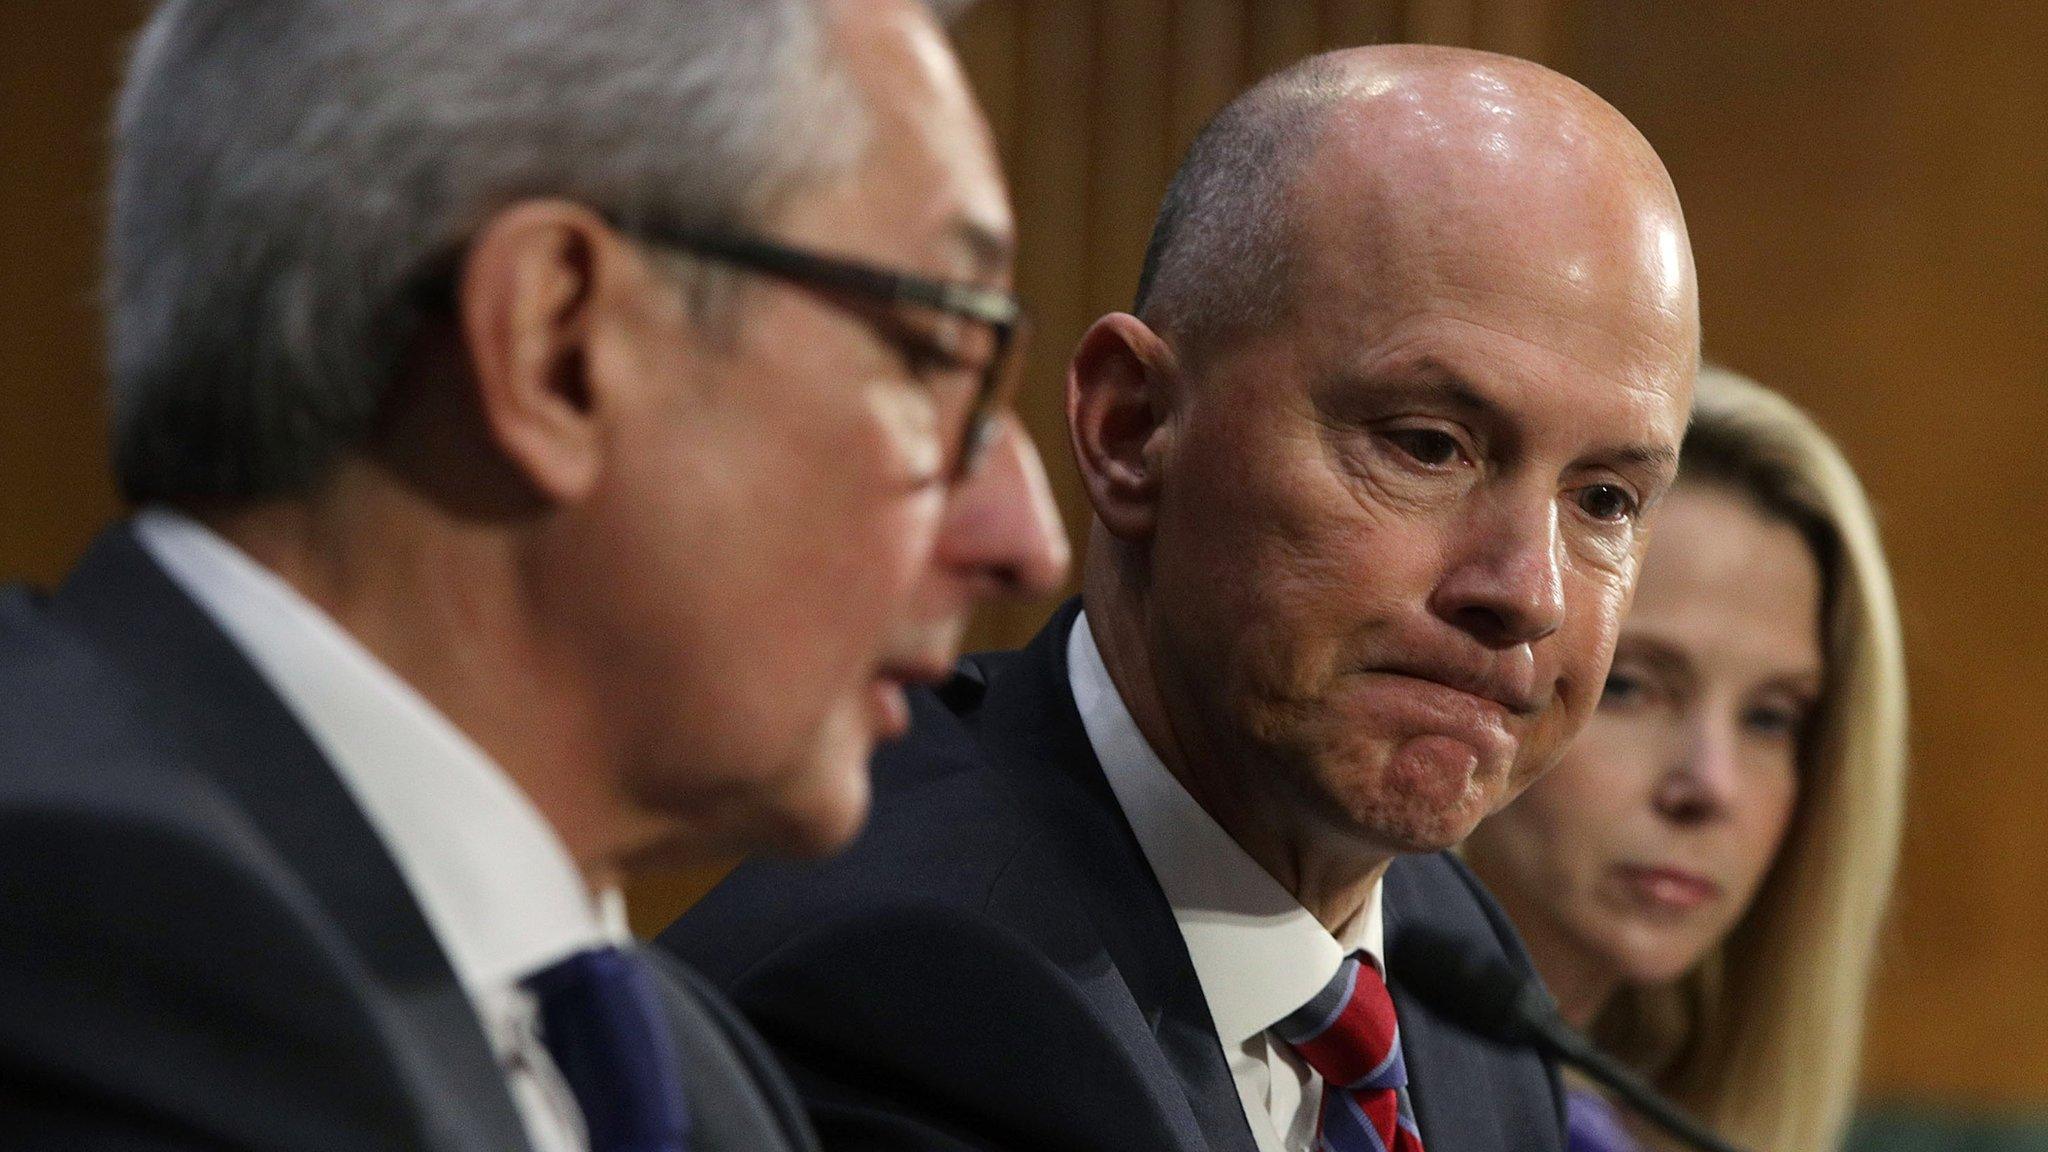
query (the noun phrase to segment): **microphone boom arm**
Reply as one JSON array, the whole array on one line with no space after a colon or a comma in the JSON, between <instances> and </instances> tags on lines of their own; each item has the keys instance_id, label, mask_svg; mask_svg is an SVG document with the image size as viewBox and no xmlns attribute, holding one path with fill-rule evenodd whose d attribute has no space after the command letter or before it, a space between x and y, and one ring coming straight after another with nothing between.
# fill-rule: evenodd
<instances>
[{"instance_id":1,"label":"microphone boom arm","mask_svg":"<svg viewBox=\"0 0 2048 1152\"><path fill-rule=\"evenodd\" d=\"M1743 1152L1700 1123L1564 1022L1553 999L1537 979L1517 974L1495 957L1472 957L1456 940L1428 930L1413 931L1393 973L1394 980L1439 1015L1474 1034L1506 1044L1536 1049L1559 1062L1576 1067L1667 1133L1702 1152Z\"/></svg>"},{"instance_id":2,"label":"microphone boom arm","mask_svg":"<svg viewBox=\"0 0 2048 1152\"><path fill-rule=\"evenodd\" d=\"M1708 1152L1742 1152L1735 1145L1730 1144L1661 1095L1637 1075L1552 1015L1548 1019L1530 1020L1533 1045L1549 1053L1560 1062L1574 1066L1624 1100L1631 1108L1685 1143Z\"/></svg>"}]
</instances>

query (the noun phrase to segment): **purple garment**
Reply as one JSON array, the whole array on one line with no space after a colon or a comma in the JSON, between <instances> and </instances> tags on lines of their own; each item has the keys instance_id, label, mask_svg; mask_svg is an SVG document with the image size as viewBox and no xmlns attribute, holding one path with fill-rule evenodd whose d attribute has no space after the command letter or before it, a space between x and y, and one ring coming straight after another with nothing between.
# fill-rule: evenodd
<instances>
[{"instance_id":1,"label":"purple garment","mask_svg":"<svg viewBox=\"0 0 2048 1152\"><path fill-rule=\"evenodd\" d=\"M1617 1110L1605 1096L1591 1090L1574 1087L1565 1092L1568 1152L1642 1152L1642 1147L1624 1126Z\"/></svg>"}]
</instances>

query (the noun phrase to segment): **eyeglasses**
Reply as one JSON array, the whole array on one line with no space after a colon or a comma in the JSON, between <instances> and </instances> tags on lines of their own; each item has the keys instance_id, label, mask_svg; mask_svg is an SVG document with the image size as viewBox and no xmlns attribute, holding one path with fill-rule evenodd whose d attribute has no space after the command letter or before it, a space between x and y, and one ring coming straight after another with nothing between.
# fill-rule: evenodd
<instances>
[{"instance_id":1,"label":"eyeglasses","mask_svg":"<svg viewBox=\"0 0 2048 1152\"><path fill-rule=\"evenodd\" d=\"M989 442L997 415L1009 405L1020 377L1030 324L1019 299L1008 292L956 282L942 281L794 248L754 236L652 226L621 229L656 243L807 286L845 294L888 307L907 305L927 310L954 322L940 333L919 339L907 356L914 361L941 360L942 375L970 375L975 381L970 394L940 397L946 456L945 475L955 484L971 474Z\"/></svg>"}]
</instances>

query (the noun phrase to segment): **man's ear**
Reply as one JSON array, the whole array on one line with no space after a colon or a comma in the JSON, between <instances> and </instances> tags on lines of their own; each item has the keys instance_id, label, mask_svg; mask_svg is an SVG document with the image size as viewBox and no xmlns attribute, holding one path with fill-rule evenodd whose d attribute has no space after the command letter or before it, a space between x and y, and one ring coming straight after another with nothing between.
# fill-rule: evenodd
<instances>
[{"instance_id":1,"label":"man's ear","mask_svg":"<svg viewBox=\"0 0 2048 1152\"><path fill-rule=\"evenodd\" d=\"M1114 312L1096 321L1083 337L1069 366L1066 394L1068 424L1077 464L1097 517L1114 537L1129 540L1146 540L1153 530L1162 482L1168 421L1179 383L1177 363L1171 350L1149 326L1133 315Z\"/></svg>"},{"instance_id":2,"label":"man's ear","mask_svg":"<svg viewBox=\"0 0 2048 1152\"><path fill-rule=\"evenodd\" d=\"M534 489L550 502L573 502L594 489L602 469L603 436L590 375L591 314L601 281L624 256L624 245L595 212L567 201L522 201L493 216L472 239L461 272L457 293L461 328L474 381L478 409L493 442Z\"/></svg>"}]
</instances>

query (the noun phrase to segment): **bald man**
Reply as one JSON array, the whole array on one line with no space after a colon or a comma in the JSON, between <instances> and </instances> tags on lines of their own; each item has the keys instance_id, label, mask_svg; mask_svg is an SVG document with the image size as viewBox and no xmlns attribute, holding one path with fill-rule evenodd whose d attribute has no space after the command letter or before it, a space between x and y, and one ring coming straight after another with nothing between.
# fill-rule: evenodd
<instances>
[{"instance_id":1,"label":"bald man","mask_svg":"<svg viewBox=\"0 0 2048 1152\"><path fill-rule=\"evenodd\" d=\"M876 822L850 855L823 868L746 867L664 938L726 986L796 1071L829 1148L1528 1151L1562 1146L1555 1080L1538 1060L1461 1034L1400 993L1405 941L1425 927L1527 973L1511 928L1447 849L1551 765L1598 699L1656 506L1671 482L1697 364L1695 278L1679 206L1659 160L1621 115L1569 80L1525 62L1465 51L1400 46L1323 55L1267 80L1227 108L1194 144L1160 212L1134 312L1102 317L1074 353L1066 394L1072 445L1094 512L1083 590L1024 651L969 658L951 683L917 701L914 735L879 765Z\"/></svg>"}]
</instances>

